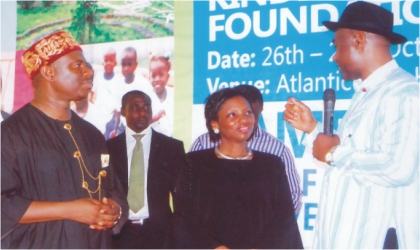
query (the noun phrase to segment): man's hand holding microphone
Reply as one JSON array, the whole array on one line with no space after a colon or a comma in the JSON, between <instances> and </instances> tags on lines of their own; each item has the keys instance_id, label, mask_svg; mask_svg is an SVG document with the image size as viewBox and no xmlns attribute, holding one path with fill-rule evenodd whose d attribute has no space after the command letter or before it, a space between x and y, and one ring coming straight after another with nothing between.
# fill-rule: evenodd
<instances>
[{"instance_id":1,"label":"man's hand holding microphone","mask_svg":"<svg viewBox=\"0 0 420 250\"><path fill-rule=\"evenodd\" d=\"M340 138L332 133L333 121L333 114L335 99L335 92L331 89L326 89L324 96L324 133L319 133L316 138L313 145L313 155L317 160L331 164L332 162L332 153L336 147L340 144ZM290 123L295 128L304 132L309 133L313 132L317 125L317 121L315 120L309 107L295 98L290 97L285 106L286 110L284 112L284 120Z\"/></svg>"}]
</instances>

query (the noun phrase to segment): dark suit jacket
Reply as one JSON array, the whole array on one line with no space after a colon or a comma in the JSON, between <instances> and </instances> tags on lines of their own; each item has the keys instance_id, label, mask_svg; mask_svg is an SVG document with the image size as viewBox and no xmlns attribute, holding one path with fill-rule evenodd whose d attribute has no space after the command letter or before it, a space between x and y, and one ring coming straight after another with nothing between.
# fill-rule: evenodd
<instances>
[{"instance_id":1,"label":"dark suit jacket","mask_svg":"<svg viewBox=\"0 0 420 250\"><path fill-rule=\"evenodd\" d=\"M1 115L3 120L4 120L10 116L11 115L6 112L2 110L1 111Z\"/></svg>"},{"instance_id":2,"label":"dark suit jacket","mask_svg":"<svg viewBox=\"0 0 420 250\"><path fill-rule=\"evenodd\" d=\"M149 211L149 218L144 221L143 225L138 224L134 224L129 221L125 224L120 234L113 238L114 248L162 248L163 241L172 215L171 209L169 203L169 192L173 193L179 173L185 161L185 151L182 142L159 133L152 129L152 133L149 160L147 179L147 191ZM107 141L111 165L115 168L115 172L123 186L126 196L128 191L128 167L126 141L126 137L125 132Z\"/></svg>"}]
</instances>

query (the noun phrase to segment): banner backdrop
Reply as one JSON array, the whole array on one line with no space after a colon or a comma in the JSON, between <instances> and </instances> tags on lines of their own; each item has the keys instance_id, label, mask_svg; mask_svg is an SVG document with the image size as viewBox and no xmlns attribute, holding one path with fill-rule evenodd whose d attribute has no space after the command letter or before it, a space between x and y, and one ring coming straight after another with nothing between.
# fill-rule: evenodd
<instances>
[{"instance_id":1,"label":"banner backdrop","mask_svg":"<svg viewBox=\"0 0 420 250\"><path fill-rule=\"evenodd\" d=\"M84 100L72 103L71 107L78 115L95 125L104 135L105 139L109 139L124 131L125 125L125 119L118 114L121 107L121 98L127 92L133 90L140 90L148 94L153 101L153 112L156 121L153 125L154 129L169 136L173 134L174 106L174 70L170 67L173 62L174 44L174 10L173 1L74 1L18 1L16 6L17 18L15 59L3 63L14 69L5 71L5 96L9 96L7 105L1 105L9 108L7 112L13 113L33 99L33 86L26 72L21 60L22 54L35 42L59 30L69 31L81 45L84 51L84 56L94 72L92 93ZM151 82L151 74L157 72L148 72L152 57L164 58L169 76L162 89L167 94L160 100ZM134 75L132 82L126 83L126 77L123 73L123 62L131 67L130 72ZM106 69L111 63L112 67L108 70L112 77L105 76ZM133 51L133 56L125 51Z\"/></svg>"},{"instance_id":2,"label":"banner backdrop","mask_svg":"<svg viewBox=\"0 0 420 250\"><path fill-rule=\"evenodd\" d=\"M341 75L332 59L335 50L332 44L333 34L322 25L322 21L337 21L340 15L349 2L345 1L299 1L273 0L239 1L212 0L194 2L194 44L193 123L192 136L193 140L206 131L203 105L207 96L217 90L242 84L253 85L262 91L264 102L264 110L260 119L260 126L284 142L292 151L300 178L303 195L303 206L297 218L305 248L310 248L317 210L319 194L326 165L313 159L311 150L302 144L304 134L283 121L284 106L289 96L302 100L311 108L316 119L321 122L323 114L323 93L326 88L334 88L337 96L334 128L336 129L348 106L353 93L352 82L342 80ZM408 37L406 43L392 47L392 52L399 65L419 79L419 59L420 49L419 26L419 1L381 1L380 5L394 13L394 31Z\"/></svg>"}]
</instances>

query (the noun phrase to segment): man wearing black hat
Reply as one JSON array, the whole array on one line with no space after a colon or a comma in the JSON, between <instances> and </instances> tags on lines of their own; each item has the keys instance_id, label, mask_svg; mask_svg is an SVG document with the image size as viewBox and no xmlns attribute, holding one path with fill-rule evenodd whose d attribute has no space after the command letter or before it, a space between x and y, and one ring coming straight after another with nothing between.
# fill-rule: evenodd
<instances>
[{"instance_id":1,"label":"man wearing black hat","mask_svg":"<svg viewBox=\"0 0 420 250\"><path fill-rule=\"evenodd\" d=\"M326 27L335 32L333 42L336 48L333 59L340 68L343 79L354 80L354 93L349 107L338 128L337 135L329 136L318 132L318 125L307 106L294 98L289 98L286 108L284 119L296 128L307 133L306 141L309 145L313 140L313 155L319 160L330 164L325 173L315 228L313 248L383 248L388 228L395 228L399 244L394 247L419 249L419 195L419 84L414 77L399 67L390 52L390 45L406 42L406 38L392 31L393 21L393 14L377 5L365 2L356 2L347 6L338 22L322 22Z\"/></svg>"}]
</instances>

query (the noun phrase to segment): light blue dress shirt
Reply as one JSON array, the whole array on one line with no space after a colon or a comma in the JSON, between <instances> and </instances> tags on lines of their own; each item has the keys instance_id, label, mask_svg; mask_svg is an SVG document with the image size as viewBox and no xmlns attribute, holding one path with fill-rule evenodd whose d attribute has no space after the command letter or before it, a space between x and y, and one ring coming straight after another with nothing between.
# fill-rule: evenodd
<instances>
[{"instance_id":1,"label":"light blue dress shirt","mask_svg":"<svg viewBox=\"0 0 420 250\"><path fill-rule=\"evenodd\" d=\"M338 128L337 134L340 138L340 144L333 153L334 167L330 167L326 170L322 186L314 236L313 247L324 249L357 249L361 248L376 249L382 249L388 227L396 227L399 248L419 249L419 216L419 84L414 77L399 67L394 59L374 72L364 81L354 81L355 92L349 107ZM306 137L307 143L315 138L318 131L318 128Z\"/></svg>"}]
</instances>

